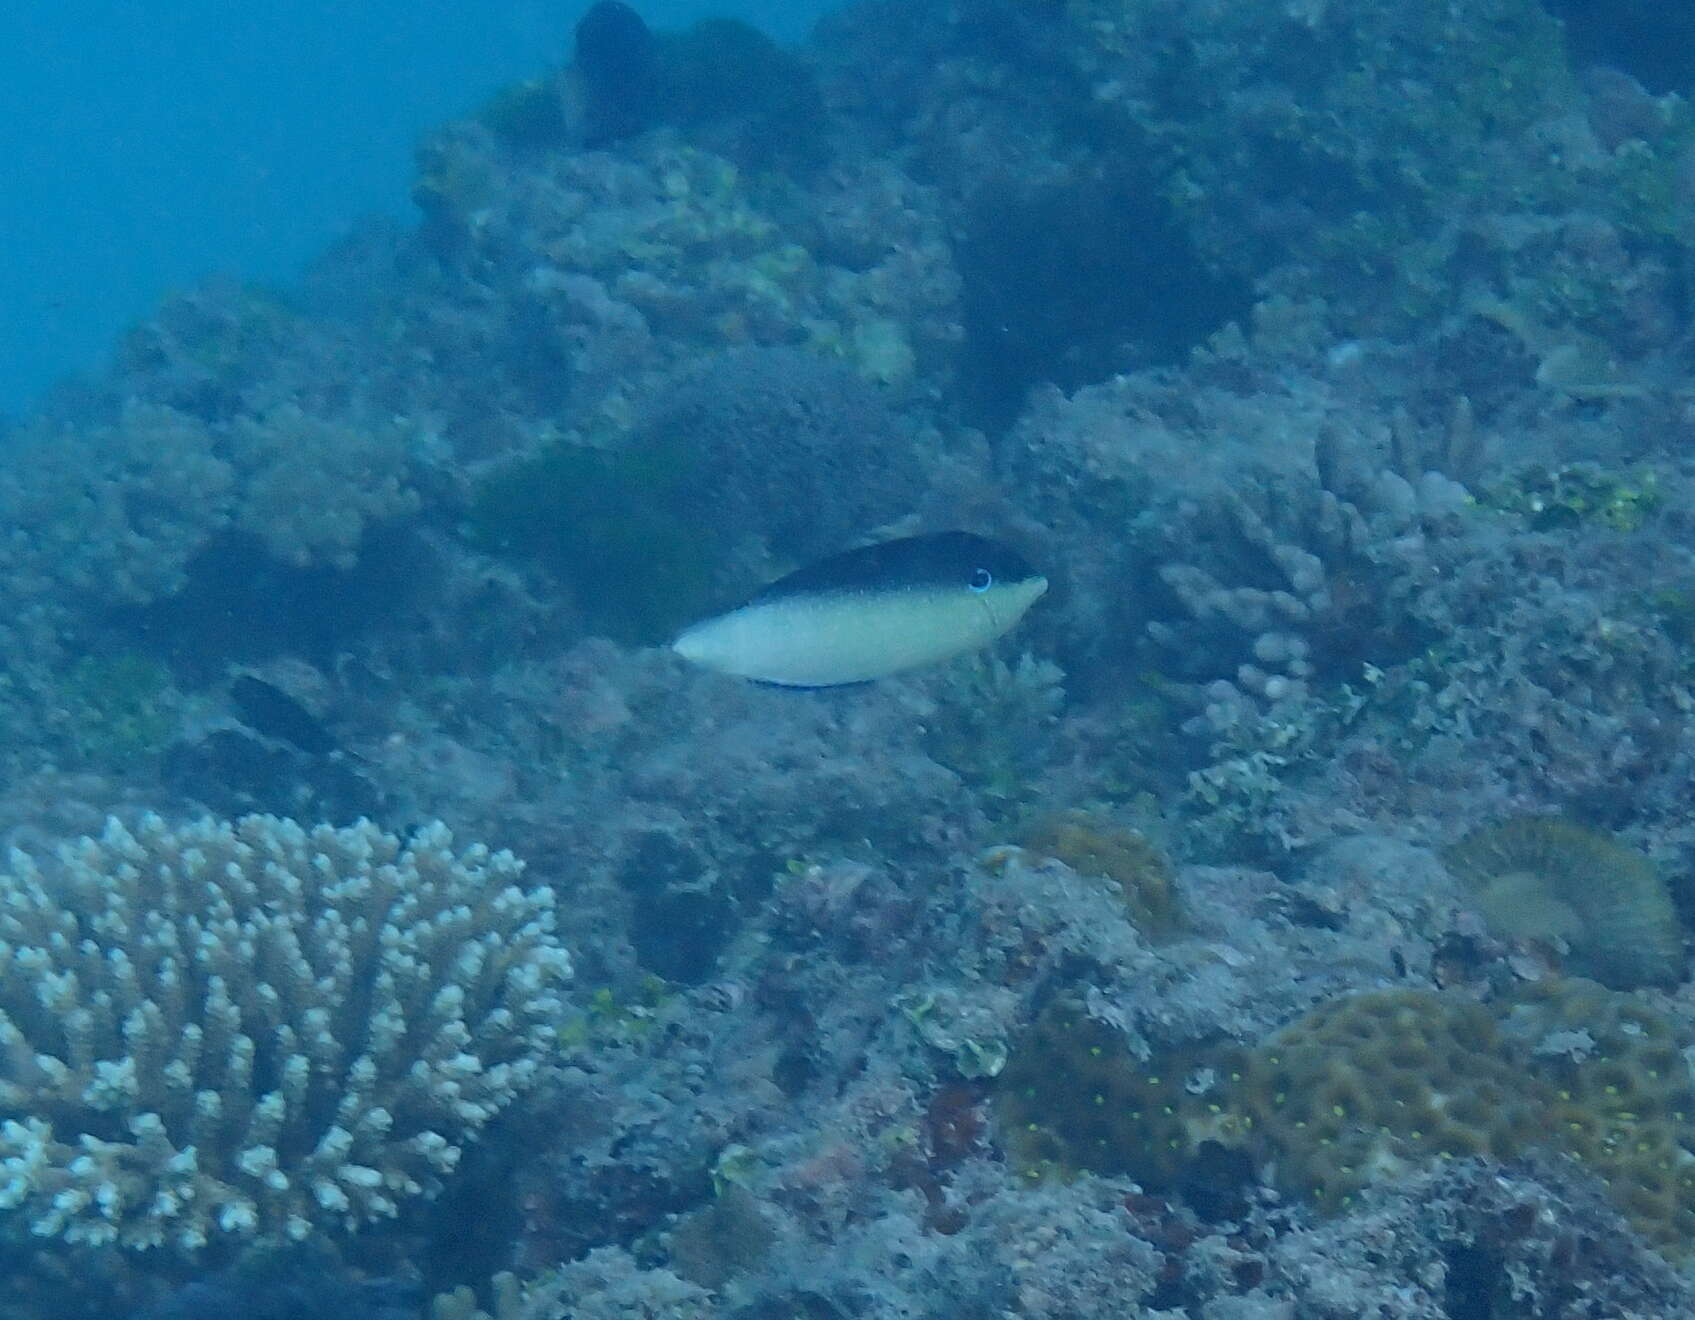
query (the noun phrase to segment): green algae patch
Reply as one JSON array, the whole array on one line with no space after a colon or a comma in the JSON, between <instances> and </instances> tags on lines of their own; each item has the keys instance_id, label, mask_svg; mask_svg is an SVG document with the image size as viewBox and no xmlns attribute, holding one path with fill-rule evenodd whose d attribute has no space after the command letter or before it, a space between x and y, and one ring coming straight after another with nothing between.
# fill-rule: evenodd
<instances>
[{"instance_id":1,"label":"green algae patch","mask_svg":"<svg viewBox=\"0 0 1695 1320\"><path fill-rule=\"evenodd\" d=\"M526 557L544 565L570 586L587 628L632 645L663 641L711 604L715 569L724 553L720 538L689 511L690 492L700 461L682 445L662 444L612 451L559 442L537 455L505 467L484 478L474 490L467 527L470 542L487 552Z\"/></svg>"}]
</instances>

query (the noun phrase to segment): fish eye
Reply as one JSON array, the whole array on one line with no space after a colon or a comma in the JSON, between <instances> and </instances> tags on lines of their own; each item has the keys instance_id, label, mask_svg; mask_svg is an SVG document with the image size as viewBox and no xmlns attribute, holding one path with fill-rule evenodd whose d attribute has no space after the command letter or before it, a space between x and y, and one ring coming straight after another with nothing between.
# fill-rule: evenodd
<instances>
[{"instance_id":1,"label":"fish eye","mask_svg":"<svg viewBox=\"0 0 1695 1320\"><path fill-rule=\"evenodd\" d=\"M973 592L980 593L987 591L993 584L994 580L993 575L988 569L979 567L973 573L970 579L969 586Z\"/></svg>"}]
</instances>

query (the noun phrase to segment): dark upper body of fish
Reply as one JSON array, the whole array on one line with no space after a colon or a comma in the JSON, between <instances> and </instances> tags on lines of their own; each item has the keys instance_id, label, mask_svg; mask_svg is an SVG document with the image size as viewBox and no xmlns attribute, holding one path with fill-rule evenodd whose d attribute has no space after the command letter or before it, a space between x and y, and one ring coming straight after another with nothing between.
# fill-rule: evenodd
<instances>
[{"instance_id":1,"label":"dark upper body of fish","mask_svg":"<svg viewBox=\"0 0 1695 1320\"><path fill-rule=\"evenodd\" d=\"M709 669L763 682L796 687L822 687L867 681L937 662L989 643L1011 629L1046 590L1048 582L1009 547L970 533L956 531L893 540L846 552L799 570L773 583L744 605L687 628L672 644L678 654Z\"/></svg>"}]
</instances>

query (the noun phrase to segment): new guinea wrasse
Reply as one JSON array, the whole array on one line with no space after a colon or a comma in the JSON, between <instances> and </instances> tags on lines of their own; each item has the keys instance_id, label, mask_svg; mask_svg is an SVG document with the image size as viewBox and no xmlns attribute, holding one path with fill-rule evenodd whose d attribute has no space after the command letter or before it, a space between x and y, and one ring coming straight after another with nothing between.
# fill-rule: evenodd
<instances>
[{"instance_id":1,"label":"new guinea wrasse","mask_svg":"<svg viewBox=\"0 0 1695 1320\"><path fill-rule=\"evenodd\" d=\"M782 686L823 687L864 682L935 663L989 643L1009 631L1048 588L1048 582L1008 546L967 532L953 531L891 540L838 554L780 578L741 606L691 626L677 637L672 648L687 660L719 672Z\"/></svg>"}]
</instances>

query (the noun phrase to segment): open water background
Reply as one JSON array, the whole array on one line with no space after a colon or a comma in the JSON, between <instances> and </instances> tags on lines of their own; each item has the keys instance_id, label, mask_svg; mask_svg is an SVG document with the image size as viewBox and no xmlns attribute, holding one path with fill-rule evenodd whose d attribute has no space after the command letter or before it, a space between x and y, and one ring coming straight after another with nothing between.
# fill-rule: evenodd
<instances>
[{"instance_id":1,"label":"open water background","mask_svg":"<svg viewBox=\"0 0 1695 1320\"><path fill-rule=\"evenodd\" d=\"M122 328L149 313L165 293L219 273L261 281L285 281L314 253L373 211L406 215L414 143L427 128L463 113L501 85L565 60L585 0L282 0L250 6L211 0L7 0L0 12L0 415L19 414L56 379L98 363ZM646 0L640 11L654 27L680 26L710 13L744 18L784 40L797 40L829 5L825 0Z\"/></svg>"}]
</instances>

